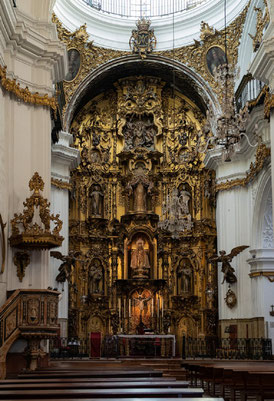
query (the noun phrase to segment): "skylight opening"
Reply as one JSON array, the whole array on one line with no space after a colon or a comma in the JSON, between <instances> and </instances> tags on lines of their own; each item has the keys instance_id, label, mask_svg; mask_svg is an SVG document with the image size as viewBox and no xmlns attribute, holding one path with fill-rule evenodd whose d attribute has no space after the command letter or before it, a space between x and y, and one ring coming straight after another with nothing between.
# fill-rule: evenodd
<instances>
[{"instance_id":1,"label":"skylight opening","mask_svg":"<svg viewBox=\"0 0 274 401\"><path fill-rule=\"evenodd\" d=\"M130 17L137 18L142 16L147 18L163 16L170 15L174 13L178 13L183 12L198 6L209 1L210 0L81 0L91 7L96 10L100 12L105 13L116 15L123 17Z\"/></svg>"}]
</instances>

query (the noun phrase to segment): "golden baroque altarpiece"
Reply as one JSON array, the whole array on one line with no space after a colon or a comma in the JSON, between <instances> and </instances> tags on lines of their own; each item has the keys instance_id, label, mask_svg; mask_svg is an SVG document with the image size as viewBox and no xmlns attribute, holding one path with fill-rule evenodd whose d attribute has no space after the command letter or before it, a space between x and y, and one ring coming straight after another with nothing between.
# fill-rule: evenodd
<instances>
[{"instance_id":1,"label":"golden baroque altarpiece","mask_svg":"<svg viewBox=\"0 0 274 401\"><path fill-rule=\"evenodd\" d=\"M184 335L193 337L215 335L217 319L217 268L207 260L216 252L215 199L216 190L214 172L203 167L203 156L196 151L206 116L186 95L172 89L169 83L157 77L143 75L117 79L112 88L89 100L76 114L69 128L74 137L74 146L80 150L81 160L80 166L71 173L70 232L70 253L76 255L65 276L69 282L69 337L88 338L91 331L106 334L151 332L176 334L179 340ZM74 54L75 58L79 52L80 62L71 77L63 83L64 99L61 114L65 115L69 103L75 91L88 74L102 64L131 53L100 48L89 42L85 24L73 33L66 30L54 14L53 21L57 26L59 37ZM179 61L193 69L209 83L221 102L221 89L216 84L212 71L214 67L214 57L224 57L224 31L217 31L202 21L200 40L189 46L171 51L153 53ZM228 28L228 62L234 66L237 62L239 41L248 6ZM175 207L178 211L183 230L174 234L166 222L170 222Z\"/></svg>"},{"instance_id":2,"label":"golden baroque altarpiece","mask_svg":"<svg viewBox=\"0 0 274 401\"><path fill-rule=\"evenodd\" d=\"M202 157L195 149L202 122L202 114L194 104L179 92L174 94L168 85L159 78L138 76L121 79L115 83L115 88L94 98L83 107L73 121L71 128L75 140L74 144L81 150L81 164L72 174L72 197L70 215L70 249L82 255L70 273L70 335L86 339L91 331L99 331L105 334L114 333L137 333L142 327L158 333L186 334L192 336L214 334L217 315L216 292L216 271L206 260L215 252L216 231L214 218L215 209L214 173L203 168ZM176 201L186 229L174 238L168 230L159 228L159 222L169 217L166 202L173 197Z\"/></svg>"}]
</instances>

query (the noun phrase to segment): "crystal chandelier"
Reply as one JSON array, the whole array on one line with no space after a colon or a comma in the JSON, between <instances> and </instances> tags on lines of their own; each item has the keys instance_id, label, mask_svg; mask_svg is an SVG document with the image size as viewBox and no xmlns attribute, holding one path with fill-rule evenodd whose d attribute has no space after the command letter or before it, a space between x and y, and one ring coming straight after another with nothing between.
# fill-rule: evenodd
<instances>
[{"instance_id":1,"label":"crystal chandelier","mask_svg":"<svg viewBox=\"0 0 274 401\"><path fill-rule=\"evenodd\" d=\"M173 187L171 194L167 194L166 202L163 206L163 213L166 217L163 221L159 222L159 228L165 231L170 231L172 238L179 238L179 233L182 232L191 230L193 226L193 222L191 220L191 215L189 211L188 203L191 196L188 191L184 190L178 194L178 189Z\"/></svg>"},{"instance_id":2,"label":"crystal chandelier","mask_svg":"<svg viewBox=\"0 0 274 401\"><path fill-rule=\"evenodd\" d=\"M246 106L237 113L235 98L234 99L233 89L229 90L234 82L236 74L236 71L228 64L223 64L214 69L214 77L218 87L223 88L222 105L222 112L216 116L212 107L209 107L207 114L207 122L204 127L204 134L208 135L209 131L214 135L208 139L206 146L204 150L199 149L199 151L204 152L206 151L209 145L216 147L219 146L222 150L223 161L230 162L233 154L240 149L240 141L242 136L245 136L250 146L254 146L250 142L245 132L246 128L246 124L248 117L248 107Z\"/></svg>"},{"instance_id":3,"label":"crystal chandelier","mask_svg":"<svg viewBox=\"0 0 274 401\"><path fill-rule=\"evenodd\" d=\"M242 137L244 136L251 147L256 147L257 143L254 145L251 144L248 137L245 132L248 115L248 107L247 105L238 112L236 106L234 94L234 84L238 71L229 64L228 65L227 48L227 38L226 15L226 0L224 0L224 13L225 35L225 58L226 62L214 69L214 78L218 88L222 89L221 106L221 112L217 116L210 104L207 114L207 121L203 129L203 133L208 138L209 132L213 135L209 137L205 145L198 142L197 150L202 153L206 152L208 148L217 147L221 148L223 161L230 162L232 157L235 152L240 150L240 142Z\"/></svg>"}]
</instances>

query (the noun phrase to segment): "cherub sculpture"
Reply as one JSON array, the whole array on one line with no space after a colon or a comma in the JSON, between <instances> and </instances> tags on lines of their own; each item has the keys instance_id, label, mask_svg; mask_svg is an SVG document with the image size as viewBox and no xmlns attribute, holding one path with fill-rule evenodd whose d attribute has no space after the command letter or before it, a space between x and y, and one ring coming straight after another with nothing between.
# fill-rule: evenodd
<instances>
[{"instance_id":1,"label":"cherub sculpture","mask_svg":"<svg viewBox=\"0 0 274 401\"><path fill-rule=\"evenodd\" d=\"M222 262L222 265L221 270L224 274L222 284L226 281L227 283L232 284L236 282L237 282L237 278L235 274L234 275L235 270L230 264L233 258L243 251L245 249L249 247L250 246L239 246L232 249L231 251L227 256L226 251L223 250L219 251L220 255L220 256L216 255L216 254L209 258L209 262Z\"/></svg>"},{"instance_id":2,"label":"cherub sculpture","mask_svg":"<svg viewBox=\"0 0 274 401\"><path fill-rule=\"evenodd\" d=\"M68 255L63 255L61 252L57 251L50 251L50 256L62 261L62 262L59 268L59 273L56 277L56 281L61 283L66 281L68 278L71 272L71 267L74 266L76 261L81 261L83 260L77 258L81 255L81 252L78 252L70 251Z\"/></svg>"}]
</instances>

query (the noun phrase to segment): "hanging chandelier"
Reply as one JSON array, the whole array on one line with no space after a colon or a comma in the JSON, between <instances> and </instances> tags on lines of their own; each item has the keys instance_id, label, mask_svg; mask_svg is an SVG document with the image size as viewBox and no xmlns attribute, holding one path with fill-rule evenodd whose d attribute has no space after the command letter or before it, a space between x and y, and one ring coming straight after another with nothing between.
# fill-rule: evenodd
<instances>
[{"instance_id":1,"label":"hanging chandelier","mask_svg":"<svg viewBox=\"0 0 274 401\"><path fill-rule=\"evenodd\" d=\"M171 193L167 195L166 202L163 206L163 214L167 217L158 224L160 229L170 232L173 239L179 238L180 232L190 231L193 226L193 222L192 222L188 204L191 196L189 192L183 189L180 193L176 187L172 189Z\"/></svg>"},{"instance_id":2,"label":"hanging chandelier","mask_svg":"<svg viewBox=\"0 0 274 401\"><path fill-rule=\"evenodd\" d=\"M198 142L197 150L202 153L206 152L208 148L219 148L222 152L222 159L226 162L230 162L234 153L240 150L242 137L245 137L250 147L256 147L258 144L252 145L246 133L246 126L249 113L248 112L248 104L241 110L237 111L235 98L234 95L234 83L237 76L238 72L233 66L228 63L227 48L227 36L226 13L226 0L224 0L225 49L225 57L226 63L223 63L213 70L214 77L217 87L221 89L222 93L220 101L221 105L221 112L216 115L211 104L209 107L207 113L207 121L203 129L203 133L207 138L211 131L212 136L209 137L205 145Z\"/></svg>"},{"instance_id":3,"label":"hanging chandelier","mask_svg":"<svg viewBox=\"0 0 274 401\"><path fill-rule=\"evenodd\" d=\"M203 153L210 147L220 147L222 151L222 157L224 162L230 162L232 157L235 152L240 150L240 142L243 135L246 138L250 146L258 146L251 144L245 132L247 120L249 115L247 105L237 113L235 98L231 87L235 80L237 72L230 64L223 64L214 69L214 77L218 87L222 88L221 113L215 114L211 105L207 112L207 121L203 129L205 136L210 132L214 135L208 139L206 146L203 150L199 147L199 151Z\"/></svg>"}]
</instances>

